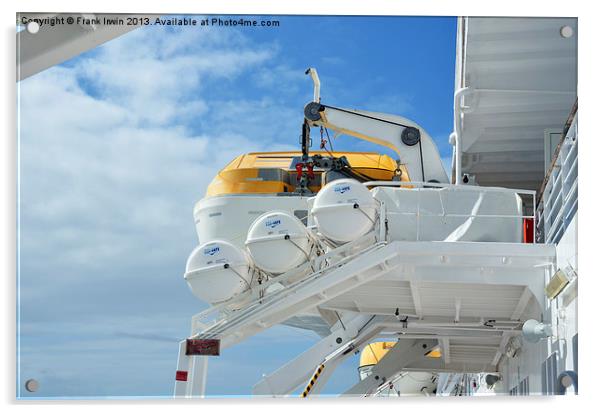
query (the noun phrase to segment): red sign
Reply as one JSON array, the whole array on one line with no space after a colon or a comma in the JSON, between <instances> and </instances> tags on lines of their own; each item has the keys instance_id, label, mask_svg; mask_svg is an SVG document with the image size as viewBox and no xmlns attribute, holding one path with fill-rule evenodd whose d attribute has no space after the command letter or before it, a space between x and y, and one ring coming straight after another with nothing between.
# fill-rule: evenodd
<instances>
[{"instance_id":1,"label":"red sign","mask_svg":"<svg viewBox=\"0 0 602 413\"><path fill-rule=\"evenodd\" d=\"M197 355L212 356L219 356L220 352L220 339L187 339L186 344L186 355L189 356Z\"/></svg>"},{"instance_id":2,"label":"red sign","mask_svg":"<svg viewBox=\"0 0 602 413\"><path fill-rule=\"evenodd\" d=\"M187 381L188 373L187 371L182 371L178 370L177 372L176 370L176 381Z\"/></svg>"}]
</instances>

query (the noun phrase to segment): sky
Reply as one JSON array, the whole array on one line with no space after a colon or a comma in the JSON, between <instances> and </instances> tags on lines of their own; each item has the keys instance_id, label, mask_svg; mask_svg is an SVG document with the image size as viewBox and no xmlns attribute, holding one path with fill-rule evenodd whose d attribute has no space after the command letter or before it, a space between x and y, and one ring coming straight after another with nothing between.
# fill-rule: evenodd
<instances>
[{"instance_id":1,"label":"sky","mask_svg":"<svg viewBox=\"0 0 602 413\"><path fill-rule=\"evenodd\" d=\"M419 123L436 141L445 165L449 167L451 154L448 137L453 128L453 104L456 18L431 17L350 17L264 16L257 19L280 20L280 27L174 28L154 26L140 28L70 60L22 81L18 86L19 178L19 284L18 389L31 377L41 383L38 393L20 392L20 397L84 398L133 396L169 397L173 391L179 340L189 335L190 317L208 306L194 297L183 279L185 260L197 243L191 209L215 174L234 157L250 151L297 150L304 105L313 98L313 86L304 69L316 67L321 80L323 104L397 114ZM262 374L272 372L320 339L314 333L280 325L227 350L209 362L208 396L249 395ZM357 357L352 357L337 370L324 392L337 395L357 381ZM373 144L342 136L333 143L336 150L383 150Z\"/></svg>"}]
</instances>

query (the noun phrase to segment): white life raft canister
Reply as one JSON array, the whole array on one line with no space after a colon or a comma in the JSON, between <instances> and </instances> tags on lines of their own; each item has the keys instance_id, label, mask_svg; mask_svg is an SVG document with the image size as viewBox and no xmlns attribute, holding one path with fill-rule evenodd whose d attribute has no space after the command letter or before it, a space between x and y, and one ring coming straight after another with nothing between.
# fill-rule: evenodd
<instances>
[{"instance_id":1,"label":"white life raft canister","mask_svg":"<svg viewBox=\"0 0 602 413\"><path fill-rule=\"evenodd\" d=\"M334 241L344 243L356 239L369 232L374 226L377 213L377 204L368 188L356 180L352 179L341 179L330 182L319 191L314 201L311 213L321 234Z\"/></svg>"},{"instance_id":2,"label":"white life raft canister","mask_svg":"<svg viewBox=\"0 0 602 413\"><path fill-rule=\"evenodd\" d=\"M217 240L200 245L194 249L187 260L185 278L193 294L202 300L213 304L225 301L250 289L251 277L251 262L245 251L229 242Z\"/></svg>"},{"instance_id":3,"label":"white life raft canister","mask_svg":"<svg viewBox=\"0 0 602 413\"><path fill-rule=\"evenodd\" d=\"M308 231L304 224L296 217L287 212L281 211L270 211L258 217L250 226L245 244L255 265L264 271L274 274L280 274L288 271L302 264L307 261L311 250L311 243Z\"/></svg>"}]
</instances>

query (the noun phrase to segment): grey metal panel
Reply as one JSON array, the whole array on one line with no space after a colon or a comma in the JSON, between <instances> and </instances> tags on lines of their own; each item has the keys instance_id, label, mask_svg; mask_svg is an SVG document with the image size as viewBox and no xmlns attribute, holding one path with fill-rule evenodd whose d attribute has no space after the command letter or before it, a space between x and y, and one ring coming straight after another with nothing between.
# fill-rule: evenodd
<instances>
[{"instance_id":1,"label":"grey metal panel","mask_svg":"<svg viewBox=\"0 0 602 413\"><path fill-rule=\"evenodd\" d=\"M127 18L148 18L159 17L148 15L84 14L79 13L73 14L18 13L18 21L28 21L32 19L45 19L56 18L61 19L62 24L41 24L38 32L33 34L24 29L17 33L17 80L22 80L39 72L72 58L112 39L122 35L141 26L140 25L114 24L106 23L118 18L123 19L125 23ZM99 19L94 24L86 23L84 19ZM73 23L66 25L67 19L73 19Z\"/></svg>"}]
</instances>

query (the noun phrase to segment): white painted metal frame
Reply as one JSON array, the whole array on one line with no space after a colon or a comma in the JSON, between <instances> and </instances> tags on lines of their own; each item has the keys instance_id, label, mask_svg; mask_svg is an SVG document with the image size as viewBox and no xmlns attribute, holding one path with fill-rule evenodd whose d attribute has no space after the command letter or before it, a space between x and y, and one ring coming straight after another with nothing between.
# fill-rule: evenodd
<instances>
[{"instance_id":1,"label":"white painted metal frame","mask_svg":"<svg viewBox=\"0 0 602 413\"><path fill-rule=\"evenodd\" d=\"M177 380L174 389L174 397L181 398L186 398L201 397L205 395L207 374L208 372L208 356L186 356L186 340L179 342L179 348L178 361L176 370L179 372L185 372L188 377L186 380Z\"/></svg>"},{"instance_id":2,"label":"white painted metal frame","mask_svg":"<svg viewBox=\"0 0 602 413\"><path fill-rule=\"evenodd\" d=\"M517 318L524 309L529 297L533 296L543 309L543 290L545 278L542 274L552 265L555 252L553 246L541 245L496 243L494 249L490 243L450 242L405 242L397 241L387 244L379 243L355 255L341 264L337 263L252 305L237 312L205 329L192 332L195 338L221 338L223 348L228 347L287 319L293 315L322 305L346 292L384 276L394 274L402 279L413 277L420 282L449 282L451 273L458 274L456 281L476 285L525 285L525 290L513 315ZM496 326L491 328L478 323L464 323L456 316L457 321L439 321L432 319L407 323L406 327L398 321L380 322L371 333L361 338L368 340L388 330L400 337L430 337L443 342L444 359L437 361L426 360L404 367L409 370L448 371L495 370L496 355L504 350L502 345L491 348L492 360L473 363L466 361L455 361L450 354L453 350L452 340L459 335L463 337L495 336L502 340L507 336L521 333L517 328L520 323ZM297 386L312 373L314 368L328 358L328 354L336 352L349 345L349 340L357 336L355 327L350 327L348 332L336 331L298 359L291 362L256 386L256 393L286 394ZM194 372L190 387L186 387L185 395L199 395L205 381L196 377L195 366L188 364L188 370ZM423 273L414 271L410 268L426 266L436 270ZM533 268L534 274L515 271L520 268L524 269ZM324 382L338 363L332 358L332 370L323 378ZM366 318L358 318L349 325L360 324ZM306 367L296 374L292 374L300 364ZM176 390L176 394L182 394L182 390ZM291 377L287 382L282 377ZM336 338L342 338L338 344Z\"/></svg>"},{"instance_id":3,"label":"white painted metal frame","mask_svg":"<svg viewBox=\"0 0 602 413\"><path fill-rule=\"evenodd\" d=\"M308 120L312 126L322 126L343 134L351 136L387 147L397 152L401 164L405 165L409 175L413 179L420 178L426 181L435 180L448 183L449 179L442 163L438 148L428 133L417 124L408 119L395 115L357 110L323 106L319 120ZM405 145L400 138L404 129L409 126L418 129L420 133L419 143L412 146Z\"/></svg>"},{"instance_id":4,"label":"white painted metal frame","mask_svg":"<svg viewBox=\"0 0 602 413\"><path fill-rule=\"evenodd\" d=\"M378 244L358 255L362 259L357 259L347 262L347 265L337 264L312 274L307 278L295 285L275 293L265 299L235 313L231 316L215 324L194 337L201 338L221 338L222 348L228 347L258 332L284 321L297 313L306 311L319 305L349 290L378 277L394 269L389 263L395 258L396 250L392 245Z\"/></svg>"},{"instance_id":5,"label":"white painted metal frame","mask_svg":"<svg viewBox=\"0 0 602 413\"><path fill-rule=\"evenodd\" d=\"M431 340L430 349L438 343L437 339L449 343L451 339L468 338L491 338L509 336L520 334L515 326L509 329L467 327L455 324L430 326L426 323L411 322L404 325L392 317L374 316L370 317L365 314L360 314L345 323L345 328L338 328L329 336L323 339L306 351L271 374L265 375L254 387L253 391L255 395L281 396L290 394L310 377L317 365L324 365L324 370L309 395L319 394L331 375L339 364L372 339L390 336L405 342L417 340ZM425 367L432 371L453 371L460 368L466 371L478 372L495 370L493 363L453 363L446 359L444 362L411 358L404 361L402 368L408 371L422 371ZM447 352L449 358L449 346ZM393 376L389 374L389 379Z\"/></svg>"},{"instance_id":6,"label":"white painted metal frame","mask_svg":"<svg viewBox=\"0 0 602 413\"><path fill-rule=\"evenodd\" d=\"M345 328L340 327L327 337L321 340L309 349L274 372L266 376L254 386L253 391L254 395L265 395L280 396L290 394L311 376L316 366L323 364L325 369L316 385L312 388L312 394L318 394L338 364L347 356L353 354L353 350L362 343L374 337L381 330L377 326L379 321L367 315L360 314L345 323Z\"/></svg>"}]
</instances>

